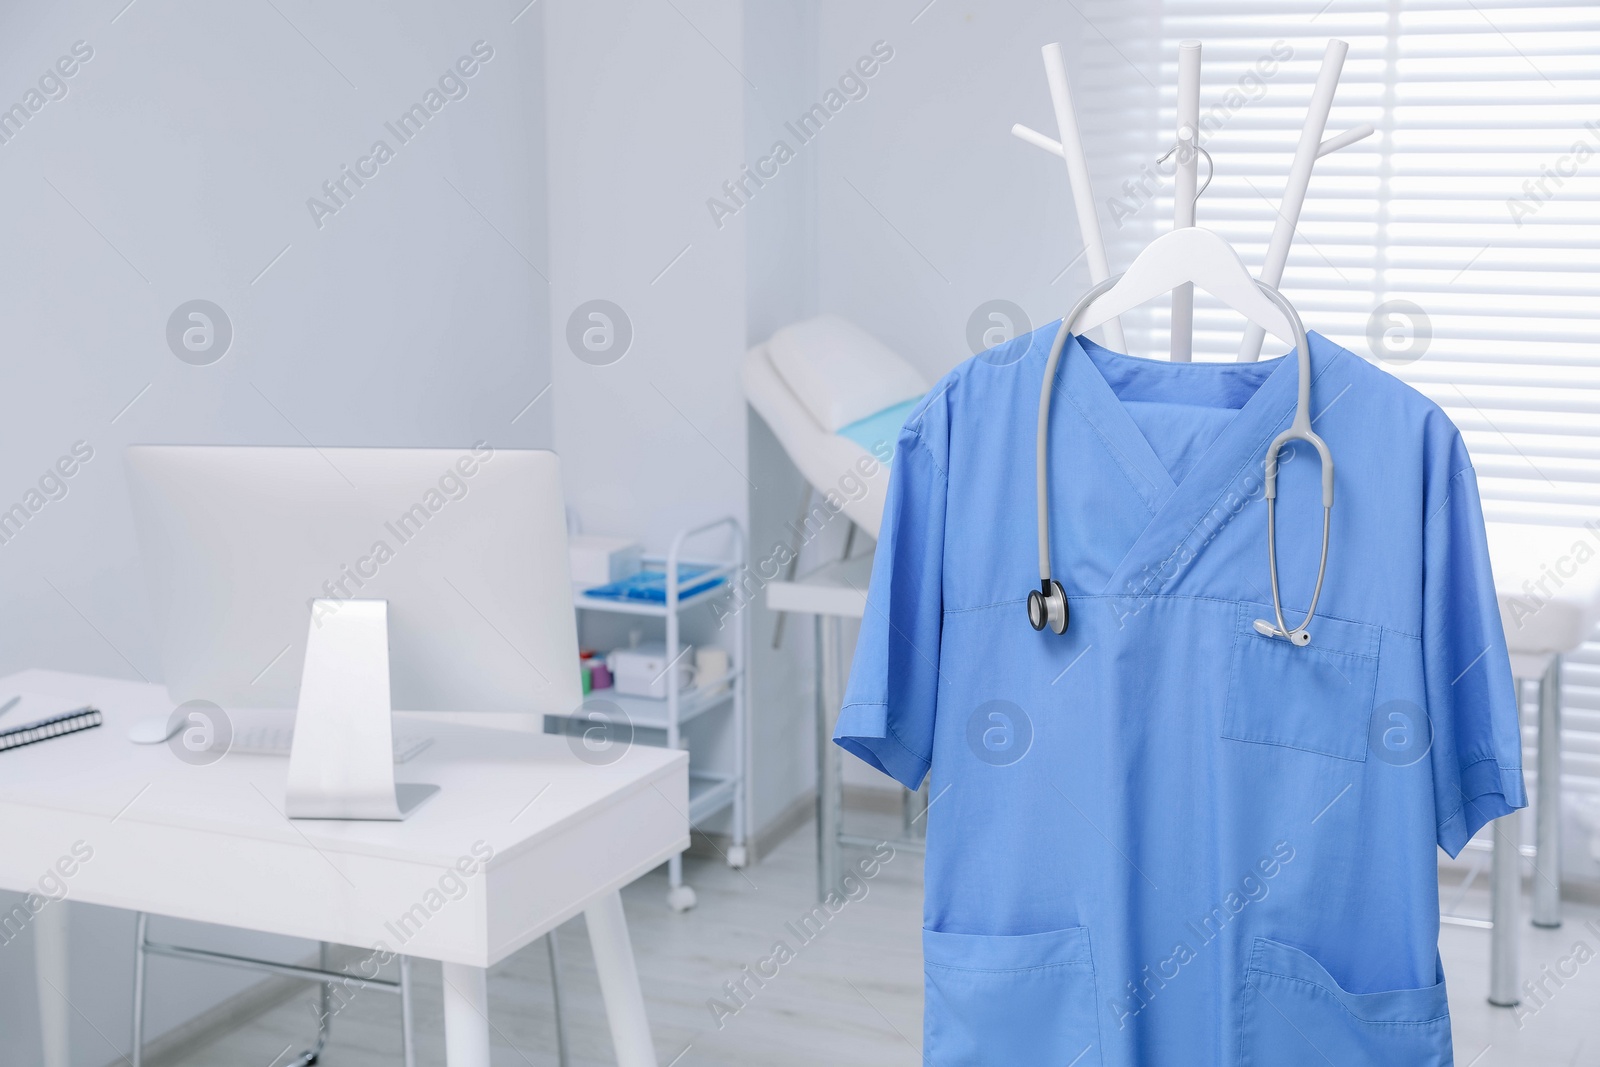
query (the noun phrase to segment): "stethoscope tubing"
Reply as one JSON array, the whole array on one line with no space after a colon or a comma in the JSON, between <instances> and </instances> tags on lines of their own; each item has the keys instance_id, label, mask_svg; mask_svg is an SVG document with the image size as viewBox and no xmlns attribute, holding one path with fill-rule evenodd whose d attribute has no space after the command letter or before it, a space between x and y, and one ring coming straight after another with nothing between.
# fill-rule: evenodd
<instances>
[{"instance_id":1,"label":"stethoscope tubing","mask_svg":"<svg viewBox=\"0 0 1600 1067\"><path fill-rule=\"evenodd\" d=\"M1122 278L1120 274L1096 284L1083 296L1063 320L1054 339L1045 368L1040 397L1036 438L1036 484L1038 549L1041 589L1048 593L1051 571L1049 554L1048 477L1047 455L1050 408L1056 371L1072 327L1092 302L1115 285Z\"/></svg>"},{"instance_id":2,"label":"stethoscope tubing","mask_svg":"<svg viewBox=\"0 0 1600 1067\"><path fill-rule=\"evenodd\" d=\"M1323 439L1312 430L1310 413L1311 369L1309 345L1303 322L1292 304L1274 287L1257 280L1258 288L1282 311L1292 327L1296 348L1298 377L1295 415L1289 428L1276 436L1268 447L1264 461L1264 492L1268 510L1268 560L1276 626L1266 620L1256 620L1256 629L1265 635L1283 637L1299 647L1310 643L1308 628L1315 614L1325 580L1329 548L1335 467L1331 452ZM1294 440L1306 441L1319 453L1323 510L1322 542L1316 583L1305 617L1292 629L1287 625L1282 606L1276 548L1276 509L1278 456L1283 445ZM1041 385L1036 438L1036 496L1040 591L1029 596L1030 622L1040 630L1048 617L1055 633L1065 632L1067 611L1063 589L1051 576L1048 489L1048 449L1050 408L1057 369L1072 329L1093 301L1111 289L1123 276L1118 274L1091 287L1063 319L1052 344Z\"/></svg>"}]
</instances>

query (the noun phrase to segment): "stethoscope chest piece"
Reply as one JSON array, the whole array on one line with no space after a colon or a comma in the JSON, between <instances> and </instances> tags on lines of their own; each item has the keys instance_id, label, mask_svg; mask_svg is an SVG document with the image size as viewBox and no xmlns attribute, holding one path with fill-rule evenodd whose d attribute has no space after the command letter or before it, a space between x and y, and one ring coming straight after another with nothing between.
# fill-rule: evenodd
<instances>
[{"instance_id":1,"label":"stethoscope chest piece","mask_svg":"<svg viewBox=\"0 0 1600 1067\"><path fill-rule=\"evenodd\" d=\"M1027 601L1029 620L1034 630L1039 631L1047 626L1057 635L1063 634L1068 626L1070 613L1064 590L1060 583L1052 579L1042 583L1041 589L1031 590Z\"/></svg>"}]
</instances>

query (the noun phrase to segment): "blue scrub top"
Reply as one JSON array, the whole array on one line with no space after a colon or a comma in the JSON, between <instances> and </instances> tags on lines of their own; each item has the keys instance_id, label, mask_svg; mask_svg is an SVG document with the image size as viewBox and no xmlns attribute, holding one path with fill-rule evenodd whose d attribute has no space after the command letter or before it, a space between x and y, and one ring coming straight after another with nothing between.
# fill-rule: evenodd
<instances>
[{"instance_id":1,"label":"blue scrub top","mask_svg":"<svg viewBox=\"0 0 1600 1067\"><path fill-rule=\"evenodd\" d=\"M963 363L938 384L902 429L855 662L835 736L840 745L912 789L931 771L925 894L925 1063L940 1065L1449 1065L1450 1027L1439 955L1436 843L1453 856L1484 823L1525 805L1516 699L1489 564L1475 474L1458 430L1439 408L1397 378L1312 333L1313 424L1335 455L1336 485L1326 583L1305 649L1257 633L1253 621L1272 617L1261 465L1267 445L1293 418L1298 370L1293 356L1254 363L1171 363L1133 358L1072 337L1057 372L1049 437L1053 575L1066 589L1072 618L1065 636L1029 627L1024 598L1037 584L1034 433L1043 370L1057 323ZM1285 615L1292 627L1303 616L1317 573L1322 517L1317 456L1301 445L1279 467L1278 548Z\"/></svg>"}]
</instances>

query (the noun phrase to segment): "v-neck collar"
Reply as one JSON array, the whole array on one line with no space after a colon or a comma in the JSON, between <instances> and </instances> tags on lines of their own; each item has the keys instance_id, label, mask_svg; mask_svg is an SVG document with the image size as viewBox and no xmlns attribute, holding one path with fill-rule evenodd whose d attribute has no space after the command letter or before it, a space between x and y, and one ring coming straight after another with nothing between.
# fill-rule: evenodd
<instances>
[{"instance_id":1,"label":"v-neck collar","mask_svg":"<svg viewBox=\"0 0 1600 1067\"><path fill-rule=\"evenodd\" d=\"M1248 496L1258 493L1266 445L1292 419L1298 375L1297 361L1292 354L1283 357L1178 483L1174 481L1118 396L1075 335L1070 338L1061 363L1061 395L1065 395L1102 440L1151 515L1151 520L1113 571L1104 592L1120 594L1146 589L1152 573L1164 573L1163 563L1188 546L1192 552L1203 546L1192 543L1215 504L1231 489ZM1324 364L1317 351L1329 342L1314 333L1308 335L1312 350L1314 380ZM1172 592L1182 573L1164 579L1159 592Z\"/></svg>"},{"instance_id":2,"label":"v-neck collar","mask_svg":"<svg viewBox=\"0 0 1600 1067\"><path fill-rule=\"evenodd\" d=\"M1101 439L1152 515L1176 487L1174 480L1083 345L1078 335L1071 335L1064 349L1060 366L1061 379L1058 396L1065 395Z\"/></svg>"}]
</instances>

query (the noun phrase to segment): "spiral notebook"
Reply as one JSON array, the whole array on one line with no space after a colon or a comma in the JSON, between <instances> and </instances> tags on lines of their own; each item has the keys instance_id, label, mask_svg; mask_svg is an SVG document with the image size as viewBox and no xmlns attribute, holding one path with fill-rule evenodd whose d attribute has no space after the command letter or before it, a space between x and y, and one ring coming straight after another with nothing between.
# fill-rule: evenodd
<instances>
[{"instance_id":1,"label":"spiral notebook","mask_svg":"<svg viewBox=\"0 0 1600 1067\"><path fill-rule=\"evenodd\" d=\"M84 706L73 710L47 716L35 721L0 729L0 752L100 726L103 720L101 711L91 706Z\"/></svg>"}]
</instances>

